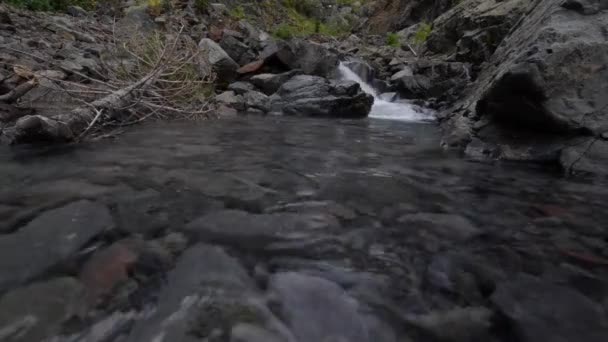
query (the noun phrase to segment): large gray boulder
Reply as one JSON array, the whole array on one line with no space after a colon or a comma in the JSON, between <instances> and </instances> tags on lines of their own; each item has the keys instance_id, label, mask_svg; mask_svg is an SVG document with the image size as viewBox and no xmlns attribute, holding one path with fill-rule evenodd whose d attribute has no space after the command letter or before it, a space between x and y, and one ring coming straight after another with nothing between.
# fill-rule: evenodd
<instances>
[{"instance_id":1,"label":"large gray boulder","mask_svg":"<svg viewBox=\"0 0 608 342\"><path fill-rule=\"evenodd\" d=\"M212 40L204 37L199 44L199 48L212 66L217 75L219 81L223 83L228 83L236 78L237 75L236 70L240 67L222 48L222 47Z\"/></svg>"},{"instance_id":2,"label":"large gray boulder","mask_svg":"<svg viewBox=\"0 0 608 342\"><path fill-rule=\"evenodd\" d=\"M357 83L349 81L332 82L322 77L306 75L300 75L294 77L280 87L278 91L271 97L271 110L274 112L281 112L286 115L322 117L359 118L366 117L369 113L374 100L372 96L363 92Z\"/></svg>"},{"instance_id":3,"label":"large gray boulder","mask_svg":"<svg viewBox=\"0 0 608 342\"><path fill-rule=\"evenodd\" d=\"M299 69L305 74L327 77L333 76L339 63L339 58L338 54L329 48L321 44L307 41L302 39L293 39L289 41L279 40L268 45L266 49L262 52L262 57L268 61L274 59L291 69Z\"/></svg>"},{"instance_id":4,"label":"large gray boulder","mask_svg":"<svg viewBox=\"0 0 608 342\"><path fill-rule=\"evenodd\" d=\"M596 0L584 1L576 0L561 2L549 0L538 0L498 48L466 98L447 112L448 117L442 118L444 130L447 134L444 143L450 146L466 146L472 137L477 136L480 140L492 145L497 157L508 159L558 160L562 149L573 143L572 137L580 134L599 136L608 130L608 101L606 83L608 76L608 43L605 32L608 26L608 11L599 9L608 6L605 2ZM605 155L601 148L594 152L595 158ZM529 153L535 149L542 153ZM608 159L601 157L597 161Z\"/></svg>"}]
</instances>

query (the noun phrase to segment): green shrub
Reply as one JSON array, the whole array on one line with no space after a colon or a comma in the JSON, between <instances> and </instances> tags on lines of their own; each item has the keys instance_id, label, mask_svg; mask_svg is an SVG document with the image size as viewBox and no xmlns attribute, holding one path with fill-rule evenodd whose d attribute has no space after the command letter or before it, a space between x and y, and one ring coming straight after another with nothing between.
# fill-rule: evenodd
<instances>
[{"instance_id":1,"label":"green shrub","mask_svg":"<svg viewBox=\"0 0 608 342\"><path fill-rule=\"evenodd\" d=\"M74 5L79 6L85 9L93 9L97 1L95 0L6 0L7 3L14 5L18 7L26 8L30 10L39 11L61 11L65 10L69 6Z\"/></svg>"},{"instance_id":2,"label":"green shrub","mask_svg":"<svg viewBox=\"0 0 608 342\"><path fill-rule=\"evenodd\" d=\"M310 17L314 16L316 14L318 6L319 6L319 2L315 0L283 0L284 6L290 9L292 9L305 16Z\"/></svg>"},{"instance_id":3,"label":"green shrub","mask_svg":"<svg viewBox=\"0 0 608 342\"><path fill-rule=\"evenodd\" d=\"M397 47L400 45L399 41L399 37L396 33L392 32L388 32L385 41L386 44L390 46Z\"/></svg>"},{"instance_id":4,"label":"green shrub","mask_svg":"<svg viewBox=\"0 0 608 342\"><path fill-rule=\"evenodd\" d=\"M272 33L275 37L282 39L288 39L296 35L295 33L297 32L297 28L286 23L282 23L275 27L275 28Z\"/></svg>"},{"instance_id":5,"label":"green shrub","mask_svg":"<svg viewBox=\"0 0 608 342\"><path fill-rule=\"evenodd\" d=\"M238 5L230 10L230 16L237 19L244 19L246 16L244 8L240 5Z\"/></svg>"},{"instance_id":6,"label":"green shrub","mask_svg":"<svg viewBox=\"0 0 608 342\"><path fill-rule=\"evenodd\" d=\"M194 8L200 13L202 13L206 11L209 5L209 0L194 0Z\"/></svg>"},{"instance_id":7,"label":"green shrub","mask_svg":"<svg viewBox=\"0 0 608 342\"><path fill-rule=\"evenodd\" d=\"M415 44L423 44L428 38L432 30L432 26L429 23L425 22L421 22L419 25L418 29L415 33L411 40Z\"/></svg>"}]
</instances>

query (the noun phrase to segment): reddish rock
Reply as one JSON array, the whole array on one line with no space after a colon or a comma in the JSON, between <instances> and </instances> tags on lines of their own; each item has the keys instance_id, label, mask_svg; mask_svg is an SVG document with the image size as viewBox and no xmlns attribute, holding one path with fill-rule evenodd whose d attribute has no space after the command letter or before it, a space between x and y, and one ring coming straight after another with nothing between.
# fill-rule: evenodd
<instances>
[{"instance_id":1,"label":"reddish rock","mask_svg":"<svg viewBox=\"0 0 608 342\"><path fill-rule=\"evenodd\" d=\"M138 253L130 248L128 244L124 242L118 242L94 254L85 264L79 277L87 290L87 297L90 304L96 304L106 295L110 293L117 284L128 279L128 270L136 261L138 257Z\"/></svg>"},{"instance_id":2,"label":"reddish rock","mask_svg":"<svg viewBox=\"0 0 608 342\"><path fill-rule=\"evenodd\" d=\"M260 70L263 66L264 64L264 60L259 60L252 62L245 65L236 70L238 74L244 74L256 72Z\"/></svg>"}]
</instances>

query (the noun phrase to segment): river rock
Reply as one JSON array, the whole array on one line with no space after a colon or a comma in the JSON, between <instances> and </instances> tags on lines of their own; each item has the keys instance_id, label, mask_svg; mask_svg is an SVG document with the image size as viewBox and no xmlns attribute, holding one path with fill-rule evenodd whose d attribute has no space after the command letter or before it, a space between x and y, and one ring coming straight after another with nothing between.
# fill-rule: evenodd
<instances>
[{"instance_id":1,"label":"river rock","mask_svg":"<svg viewBox=\"0 0 608 342\"><path fill-rule=\"evenodd\" d=\"M222 48L222 47L212 40L204 37L199 43L199 47L213 67L217 74L218 81L228 83L236 77L236 70L240 67Z\"/></svg>"},{"instance_id":2,"label":"river rock","mask_svg":"<svg viewBox=\"0 0 608 342\"><path fill-rule=\"evenodd\" d=\"M178 260L176 266L168 275L167 282L159 294L158 305L153 315L137 323L126 341L132 342L153 341L197 341L210 335L213 330L241 322L241 317L249 317L248 324L257 319L255 308L250 308L246 298L254 289L253 281L237 260L229 256L222 248L198 244L186 250Z\"/></svg>"},{"instance_id":3,"label":"river rock","mask_svg":"<svg viewBox=\"0 0 608 342\"><path fill-rule=\"evenodd\" d=\"M256 75L249 80L266 95L271 95L277 91L282 85L295 75L299 74L299 70L294 70L279 74L270 74L268 73Z\"/></svg>"},{"instance_id":4,"label":"river rock","mask_svg":"<svg viewBox=\"0 0 608 342\"><path fill-rule=\"evenodd\" d=\"M268 96L262 93L253 90L249 91L243 95L244 101L247 107L247 110L252 110L252 109L261 111L263 113L269 112L270 108L270 100Z\"/></svg>"},{"instance_id":5,"label":"river rock","mask_svg":"<svg viewBox=\"0 0 608 342\"><path fill-rule=\"evenodd\" d=\"M300 75L292 78L280 87L278 91L271 97L272 112L281 112L287 115L305 116L328 117L361 118L366 117L370 112L373 101L373 96L363 92L357 83L350 81L331 82L324 78L316 76Z\"/></svg>"},{"instance_id":6,"label":"river rock","mask_svg":"<svg viewBox=\"0 0 608 342\"><path fill-rule=\"evenodd\" d=\"M295 240L309 236L316 231L326 233L339 227L339 222L332 215L307 213L308 214L285 213L263 214L251 214L243 211L233 210L225 210L205 215L188 224L184 228L185 233L198 240L237 246L242 248L253 249L262 249L272 243L282 241Z\"/></svg>"},{"instance_id":7,"label":"river rock","mask_svg":"<svg viewBox=\"0 0 608 342\"><path fill-rule=\"evenodd\" d=\"M456 241L466 241L480 234L482 232L467 219L461 216L453 214L431 213L417 213L415 214L407 214L399 218L398 221L406 227L415 231L425 230L441 237Z\"/></svg>"},{"instance_id":8,"label":"river rock","mask_svg":"<svg viewBox=\"0 0 608 342\"><path fill-rule=\"evenodd\" d=\"M19 285L46 272L52 267L65 261L95 237L106 230L113 228L114 224L109 210L103 205L88 201L82 200L57 209L50 210L42 214L14 233L0 236L0 292Z\"/></svg>"},{"instance_id":9,"label":"river rock","mask_svg":"<svg viewBox=\"0 0 608 342\"><path fill-rule=\"evenodd\" d=\"M436 311L426 314L408 316L406 320L411 325L419 329L426 335L431 336L440 341L452 342L473 341L481 341L490 339L490 330L492 326L492 311L484 307L459 307L444 311Z\"/></svg>"},{"instance_id":10,"label":"river rock","mask_svg":"<svg viewBox=\"0 0 608 342\"><path fill-rule=\"evenodd\" d=\"M228 90L230 90L234 92L234 93L238 95L242 95L247 92L251 90L255 90L255 86L252 84L248 82L239 81L237 82L232 83L228 86Z\"/></svg>"},{"instance_id":11,"label":"river rock","mask_svg":"<svg viewBox=\"0 0 608 342\"><path fill-rule=\"evenodd\" d=\"M321 44L315 43L302 39L293 39L289 41L279 40L268 46L262 53L262 57L267 60L275 59L292 70L299 69L305 74L327 77L333 76L339 63L339 58L338 54Z\"/></svg>"},{"instance_id":12,"label":"river rock","mask_svg":"<svg viewBox=\"0 0 608 342\"><path fill-rule=\"evenodd\" d=\"M506 281L499 286L491 298L493 302L501 313L507 317L513 327L517 340L524 342L530 342L543 340L559 342L580 341L597 342L604 341L608 333L608 322L606 315L598 305L583 295L569 288L552 284L534 277L521 275L509 281Z\"/></svg>"},{"instance_id":13,"label":"river rock","mask_svg":"<svg viewBox=\"0 0 608 342\"><path fill-rule=\"evenodd\" d=\"M248 45L242 42L242 37L236 32L229 30L224 30L222 37L219 44L234 61L240 65L244 65L250 63L255 59L255 55Z\"/></svg>"},{"instance_id":14,"label":"river rock","mask_svg":"<svg viewBox=\"0 0 608 342\"><path fill-rule=\"evenodd\" d=\"M235 94L235 92L230 90L222 93L216 96L215 99L218 103L222 104L235 109L238 111L243 111L247 108L243 96Z\"/></svg>"},{"instance_id":15,"label":"river rock","mask_svg":"<svg viewBox=\"0 0 608 342\"><path fill-rule=\"evenodd\" d=\"M17 120L17 121L13 128L4 133L8 138L10 143L18 144L25 143L32 143L49 142L58 143L71 141L74 138L72 130L65 124L45 117L40 115L27 115Z\"/></svg>"},{"instance_id":16,"label":"river rock","mask_svg":"<svg viewBox=\"0 0 608 342\"><path fill-rule=\"evenodd\" d=\"M65 277L53 279L45 282L37 283L9 292L0 298L0 340L9 342L21 342L42 341L60 332L64 323L73 318L83 318L86 310L83 286L74 278Z\"/></svg>"},{"instance_id":17,"label":"river rock","mask_svg":"<svg viewBox=\"0 0 608 342\"><path fill-rule=\"evenodd\" d=\"M331 341L370 342L366 319L358 312L359 306L356 300L350 296L340 287L334 283L324 279L291 272L274 274L270 279L269 290L275 296L280 308L278 309L279 315L288 325L298 341Z\"/></svg>"}]
</instances>

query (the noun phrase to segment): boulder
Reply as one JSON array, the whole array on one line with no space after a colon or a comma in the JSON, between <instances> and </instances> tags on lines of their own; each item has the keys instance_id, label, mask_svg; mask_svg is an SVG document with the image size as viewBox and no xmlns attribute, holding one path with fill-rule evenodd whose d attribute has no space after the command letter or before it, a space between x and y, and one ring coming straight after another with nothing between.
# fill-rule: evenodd
<instances>
[{"instance_id":1,"label":"boulder","mask_svg":"<svg viewBox=\"0 0 608 342\"><path fill-rule=\"evenodd\" d=\"M251 78L250 81L252 83L264 93L267 95L271 95L277 91L280 87L282 85L291 78L296 75L300 72L298 70L294 70L279 74L270 74L268 73L256 75Z\"/></svg>"},{"instance_id":2,"label":"boulder","mask_svg":"<svg viewBox=\"0 0 608 342\"><path fill-rule=\"evenodd\" d=\"M90 240L106 230L113 228L114 224L109 210L103 205L85 200L81 200L57 209L50 210L42 214L14 233L0 236L0 292L11 288L39 276L53 267L65 261L87 244Z\"/></svg>"},{"instance_id":3,"label":"boulder","mask_svg":"<svg viewBox=\"0 0 608 342\"><path fill-rule=\"evenodd\" d=\"M496 154L499 158L510 158L512 151L523 151L542 148L543 144L551 144L551 153L541 155L544 161L557 161L560 155L559 150L571 145L572 136L591 134L597 136L608 130L608 99L605 95L608 76L608 42L604 35L608 21L608 11L593 11L598 1L561 2L542 0L535 4L497 49L487 65L480 74L476 84L462 101L454 105L452 110L444 112L450 117L442 123L447 134L451 134L453 127L468 125L470 134L462 135L460 142L452 141L452 145L465 146L471 139L471 134L477 135L481 140L498 146ZM577 163L589 169L594 169L592 159L600 154L588 153L588 163ZM521 159L538 160L539 154L523 154ZM562 154L563 163L568 164L572 148ZM476 126L478 120L486 124ZM585 15L580 11L594 13Z\"/></svg>"},{"instance_id":4,"label":"boulder","mask_svg":"<svg viewBox=\"0 0 608 342\"><path fill-rule=\"evenodd\" d=\"M271 110L274 112L281 112L286 115L327 117L360 118L366 117L370 112L373 101L373 96L363 92L357 82L345 81L331 82L324 78L316 76L299 75L292 78L280 87L278 91L271 97Z\"/></svg>"},{"instance_id":5,"label":"boulder","mask_svg":"<svg viewBox=\"0 0 608 342\"><path fill-rule=\"evenodd\" d=\"M262 93L253 90L248 92L243 95L244 101L248 110L254 109L262 111L264 113L270 112L270 100L268 96Z\"/></svg>"},{"instance_id":6,"label":"boulder","mask_svg":"<svg viewBox=\"0 0 608 342\"><path fill-rule=\"evenodd\" d=\"M238 95L242 95L247 92L255 89L254 85L248 82L239 81L237 82L232 83L228 86L228 90L232 91L236 94Z\"/></svg>"},{"instance_id":7,"label":"boulder","mask_svg":"<svg viewBox=\"0 0 608 342\"><path fill-rule=\"evenodd\" d=\"M248 45L243 42L239 34L235 32L237 34L230 34L234 31L224 30L224 34L223 34L219 44L234 61L240 65L244 65L250 63L255 59L255 55Z\"/></svg>"},{"instance_id":8,"label":"boulder","mask_svg":"<svg viewBox=\"0 0 608 342\"><path fill-rule=\"evenodd\" d=\"M392 87L400 93L401 97L408 99L425 99L434 98L436 102L447 101L451 102L458 99L470 81L470 71L468 65L460 62L420 61L414 63L391 76Z\"/></svg>"},{"instance_id":9,"label":"boulder","mask_svg":"<svg viewBox=\"0 0 608 342\"><path fill-rule=\"evenodd\" d=\"M224 92L220 94L215 97L215 101L219 103L235 109L238 111L244 111L246 107L245 101L242 95L238 95L233 91L229 90Z\"/></svg>"},{"instance_id":10,"label":"boulder","mask_svg":"<svg viewBox=\"0 0 608 342\"><path fill-rule=\"evenodd\" d=\"M433 22L431 31L426 41L427 48L434 53L451 53L456 51L458 60L477 64L481 63L489 58L509 31L514 26L525 11L530 2L529 0L511 0L499 1L477 0L465 0L440 16Z\"/></svg>"},{"instance_id":11,"label":"boulder","mask_svg":"<svg viewBox=\"0 0 608 342\"><path fill-rule=\"evenodd\" d=\"M301 39L293 39L289 41L279 40L268 46L262 53L262 57L267 60L274 58L290 69L299 69L305 74L327 77L333 76L339 63L339 55L322 44L311 42Z\"/></svg>"},{"instance_id":12,"label":"boulder","mask_svg":"<svg viewBox=\"0 0 608 342\"><path fill-rule=\"evenodd\" d=\"M606 336L608 336L608 322L602 309L595 303L588 298L570 288L550 283L531 276L520 275L499 285L491 298L498 309L509 321L512 327L517 341L530 342L542 340L556 342L582 341L593 342L605 341Z\"/></svg>"},{"instance_id":13,"label":"boulder","mask_svg":"<svg viewBox=\"0 0 608 342\"><path fill-rule=\"evenodd\" d=\"M257 312L248 304L248 298L254 290L254 283L245 270L236 259L230 256L221 248L207 245L197 244L186 250L179 258L174 269L167 275L167 280L159 294L157 306L153 314L137 322L126 341L131 342L156 341L160 335L162 341L196 341L208 336L216 329L222 329L225 325L236 324L241 316L256 319Z\"/></svg>"},{"instance_id":14,"label":"boulder","mask_svg":"<svg viewBox=\"0 0 608 342\"><path fill-rule=\"evenodd\" d=\"M62 331L63 325L71 319L78 318L83 318L86 311L86 302L84 296L85 292L83 286L74 278L65 277L32 284L7 293L0 298L0 340L4 341L19 342L44 341Z\"/></svg>"},{"instance_id":15,"label":"boulder","mask_svg":"<svg viewBox=\"0 0 608 342\"><path fill-rule=\"evenodd\" d=\"M204 37L199 43L199 47L210 63L217 74L218 80L224 83L228 83L234 79L237 75L236 70L240 67L222 48L222 47L212 40Z\"/></svg>"},{"instance_id":16,"label":"boulder","mask_svg":"<svg viewBox=\"0 0 608 342\"><path fill-rule=\"evenodd\" d=\"M10 141L17 144L26 143L51 142L66 142L70 141L74 138L72 130L66 124L45 117L40 115L27 115L17 120L17 122L10 133L9 131Z\"/></svg>"},{"instance_id":17,"label":"boulder","mask_svg":"<svg viewBox=\"0 0 608 342\"><path fill-rule=\"evenodd\" d=\"M293 272L276 273L270 278L269 289L276 299L278 315L286 322L297 341L338 341L361 342L392 342L396 340L389 326L382 326L383 333L379 334L375 331L378 326L376 321L368 311L364 313L364 306L335 283L331 281L317 277Z\"/></svg>"}]
</instances>

